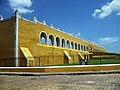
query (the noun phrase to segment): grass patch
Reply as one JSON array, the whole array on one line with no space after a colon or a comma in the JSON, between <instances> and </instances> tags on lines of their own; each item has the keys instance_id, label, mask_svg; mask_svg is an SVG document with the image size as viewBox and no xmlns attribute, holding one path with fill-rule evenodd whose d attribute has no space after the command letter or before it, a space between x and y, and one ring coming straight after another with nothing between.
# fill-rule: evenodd
<instances>
[{"instance_id":1,"label":"grass patch","mask_svg":"<svg viewBox=\"0 0 120 90\"><path fill-rule=\"evenodd\" d=\"M63 64L51 65L52 66L71 66L76 65L80 65L79 61L69 64Z\"/></svg>"},{"instance_id":2,"label":"grass patch","mask_svg":"<svg viewBox=\"0 0 120 90\"><path fill-rule=\"evenodd\" d=\"M104 64L120 64L120 60L114 59L100 59L102 60L98 59L93 59L95 60L89 60L88 63L89 65L93 65Z\"/></svg>"},{"instance_id":3,"label":"grass patch","mask_svg":"<svg viewBox=\"0 0 120 90\"><path fill-rule=\"evenodd\" d=\"M98 65L102 64L100 65L105 64L120 64L120 60L116 59L101 59L101 62L100 59L91 59L93 60L88 60L88 65ZM80 65L80 62L79 61L69 64L64 64L50 65L51 66L67 66Z\"/></svg>"}]
</instances>

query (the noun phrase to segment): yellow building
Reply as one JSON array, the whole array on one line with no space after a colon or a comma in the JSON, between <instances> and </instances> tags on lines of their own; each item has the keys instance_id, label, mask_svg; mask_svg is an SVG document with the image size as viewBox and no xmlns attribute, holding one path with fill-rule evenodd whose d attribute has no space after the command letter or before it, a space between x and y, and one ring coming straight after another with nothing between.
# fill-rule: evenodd
<instances>
[{"instance_id":1,"label":"yellow building","mask_svg":"<svg viewBox=\"0 0 120 90\"><path fill-rule=\"evenodd\" d=\"M11 18L2 20L1 18L0 23L0 66L38 66L47 65L68 64L79 61L82 59L89 59L92 54L92 52L106 52L106 49L102 47L87 41L81 39L69 34L62 31L51 26L46 25L45 21L41 22L37 21L37 19L35 16L33 21L30 21L21 17L18 15L18 11L16 10L14 14Z\"/></svg>"}]
</instances>

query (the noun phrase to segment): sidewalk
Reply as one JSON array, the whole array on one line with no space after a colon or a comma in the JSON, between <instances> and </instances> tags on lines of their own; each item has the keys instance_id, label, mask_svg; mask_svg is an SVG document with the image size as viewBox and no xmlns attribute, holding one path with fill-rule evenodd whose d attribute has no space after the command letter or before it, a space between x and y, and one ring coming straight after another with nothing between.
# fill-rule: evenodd
<instances>
[{"instance_id":1,"label":"sidewalk","mask_svg":"<svg viewBox=\"0 0 120 90\"><path fill-rule=\"evenodd\" d=\"M12 73L12 76L11 73L3 73L3 75L0 75L0 90L26 90L27 87L27 90L120 90L120 71L99 71L99 73L93 74L96 72L90 73L92 72L82 72L64 73L41 73L43 74L39 73ZM22 76L17 76L17 75L21 75ZM28 76L31 75L33 76ZM5 74L7 75L4 75Z\"/></svg>"}]
</instances>

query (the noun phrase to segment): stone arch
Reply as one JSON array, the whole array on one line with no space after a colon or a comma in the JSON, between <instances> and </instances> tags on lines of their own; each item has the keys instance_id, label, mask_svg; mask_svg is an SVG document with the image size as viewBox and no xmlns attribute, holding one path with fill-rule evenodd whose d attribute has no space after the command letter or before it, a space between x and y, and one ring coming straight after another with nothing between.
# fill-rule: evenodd
<instances>
[{"instance_id":1,"label":"stone arch","mask_svg":"<svg viewBox=\"0 0 120 90\"><path fill-rule=\"evenodd\" d=\"M75 50L77 50L77 43L75 43Z\"/></svg>"},{"instance_id":2,"label":"stone arch","mask_svg":"<svg viewBox=\"0 0 120 90\"><path fill-rule=\"evenodd\" d=\"M56 38L56 46L60 46L60 39L58 35Z\"/></svg>"},{"instance_id":3,"label":"stone arch","mask_svg":"<svg viewBox=\"0 0 120 90\"><path fill-rule=\"evenodd\" d=\"M81 49L83 52L83 45L81 45Z\"/></svg>"},{"instance_id":4,"label":"stone arch","mask_svg":"<svg viewBox=\"0 0 120 90\"><path fill-rule=\"evenodd\" d=\"M84 44L84 51L86 51L86 46Z\"/></svg>"},{"instance_id":5,"label":"stone arch","mask_svg":"<svg viewBox=\"0 0 120 90\"><path fill-rule=\"evenodd\" d=\"M74 42L72 40L71 44L71 48L74 49Z\"/></svg>"},{"instance_id":6,"label":"stone arch","mask_svg":"<svg viewBox=\"0 0 120 90\"><path fill-rule=\"evenodd\" d=\"M67 48L70 48L70 42L71 41L67 40L66 45Z\"/></svg>"},{"instance_id":7,"label":"stone arch","mask_svg":"<svg viewBox=\"0 0 120 90\"><path fill-rule=\"evenodd\" d=\"M88 51L88 46L86 46L86 51Z\"/></svg>"},{"instance_id":8,"label":"stone arch","mask_svg":"<svg viewBox=\"0 0 120 90\"><path fill-rule=\"evenodd\" d=\"M48 42L50 46L51 45L54 46L54 35L50 34L49 35L48 41L50 42Z\"/></svg>"},{"instance_id":9,"label":"stone arch","mask_svg":"<svg viewBox=\"0 0 120 90\"><path fill-rule=\"evenodd\" d=\"M47 36L46 32L42 31L41 30L40 37L40 43L43 44L47 44Z\"/></svg>"},{"instance_id":10,"label":"stone arch","mask_svg":"<svg viewBox=\"0 0 120 90\"><path fill-rule=\"evenodd\" d=\"M66 39L62 38L62 44L61 42L63 48L64 46L65 48L65 40Z\"/></svg>"},{"instance_id":11,"label":"stone arch","mask_svg":"<svg viewBox=\"0 0 120 90\"><path fill-rule=\"evenodd\" d=\"M80 44L78 44L78 50L80 50Z\"/></svg>"}]
</instances>

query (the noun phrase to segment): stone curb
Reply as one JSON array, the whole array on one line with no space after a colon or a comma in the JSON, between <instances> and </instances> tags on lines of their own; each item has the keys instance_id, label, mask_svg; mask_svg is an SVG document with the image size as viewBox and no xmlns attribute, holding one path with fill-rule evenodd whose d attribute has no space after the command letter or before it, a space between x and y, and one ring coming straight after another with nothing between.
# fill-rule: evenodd
<instances>
[{"instance_id":1,"label":"stone curb","mask_svg":"<svg viewBox=\"0 0 120 90\"><path fill-rule=\"evenodd\" d=\"M111 70L113 71L109 70L111 71L96 71L82 72L64 72L50 73L39 73L25 72L0 72L0 75L4 75L15 76L47 76L60 75L86 75L99 74L120 74L120 70Z\"/></svg>"}]
</instances>

